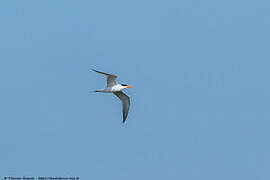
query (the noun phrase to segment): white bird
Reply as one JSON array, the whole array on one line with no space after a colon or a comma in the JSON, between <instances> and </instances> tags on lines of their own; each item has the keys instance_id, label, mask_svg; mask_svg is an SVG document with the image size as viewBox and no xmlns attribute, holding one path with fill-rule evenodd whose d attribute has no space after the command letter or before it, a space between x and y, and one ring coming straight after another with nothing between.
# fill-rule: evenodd
<instances>
[{"instance_id":1,"label":"white bird","mask_svg":"<svg viewBox=\"0 0 270 180\"><path fill-rule=\"evenodd\" d=\"M126 119L127 118L130 105L130 97L123 93L122 90L127 89L125 88L135 87L125 84L118 84L116 80L117 78L117 76L92 69L94 71L98 73L100 73L107 76L107 88L105 89L95 90L94 92L112 93L114 93L122 102L123 119L123 123L125 123Z\"/></svg>"}]
</instances>

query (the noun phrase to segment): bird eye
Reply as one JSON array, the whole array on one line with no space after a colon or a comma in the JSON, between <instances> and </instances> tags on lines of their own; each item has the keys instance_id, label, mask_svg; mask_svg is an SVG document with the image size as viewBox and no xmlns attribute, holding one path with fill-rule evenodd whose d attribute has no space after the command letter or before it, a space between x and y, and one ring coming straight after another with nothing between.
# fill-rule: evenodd
<instances>
[{"instance_id":1,"label":"bird eye","mask_svg":"<svg viewBox=\"0 0 270 180\"><path fill-rule=\"evenodd\" d=\"M120 84L123 86L127 86L127 84Z\"/></svg>"}]
</instances>

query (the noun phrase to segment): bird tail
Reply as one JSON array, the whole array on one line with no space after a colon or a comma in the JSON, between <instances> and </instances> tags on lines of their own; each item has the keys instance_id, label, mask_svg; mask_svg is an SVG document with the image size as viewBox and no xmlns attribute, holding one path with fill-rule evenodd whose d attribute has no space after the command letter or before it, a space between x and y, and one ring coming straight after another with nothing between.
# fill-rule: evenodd
<instances>
[{"instance_id":1,"label":"bird tail","mask_svg":"<svg viewBox=\"0 0 270 180\"><path fill-rule=\"evenodd\" d=\"M92 91L93 93L100 92L104 92L102 93L107 92L109 92L103 89L99 89L101 90L96 90Z\"/></svg>"}]
</instances>

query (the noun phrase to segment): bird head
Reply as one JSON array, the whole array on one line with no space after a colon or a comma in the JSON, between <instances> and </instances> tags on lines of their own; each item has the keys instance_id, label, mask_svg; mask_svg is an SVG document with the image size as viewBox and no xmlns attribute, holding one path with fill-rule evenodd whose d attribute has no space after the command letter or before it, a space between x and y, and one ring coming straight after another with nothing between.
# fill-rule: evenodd
<instances>
[{"instance_id":1,"label":"bird head","mask_svg":"<svg viewBox=\"0 0 270 180\"><path fill-rule=\"evenodd\" d=\"M130 85L125 84L121 84L124 88L128 88L135 87Z\"/></svg>"}]
</instances>

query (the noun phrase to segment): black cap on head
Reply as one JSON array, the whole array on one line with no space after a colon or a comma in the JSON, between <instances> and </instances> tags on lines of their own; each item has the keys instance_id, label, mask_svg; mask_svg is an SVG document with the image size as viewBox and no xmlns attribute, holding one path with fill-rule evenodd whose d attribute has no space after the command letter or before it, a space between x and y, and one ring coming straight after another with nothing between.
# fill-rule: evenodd
<instances>
[{"instance_id":1,"label":"black cap on head","mask_svg":"<svg viewBox=\"0 0 270 180\"><path fill-rule=\"evenodd\" d=\"M123 86L129 86L126 84L120 84Z\"/></svg>"}]
</instances>

